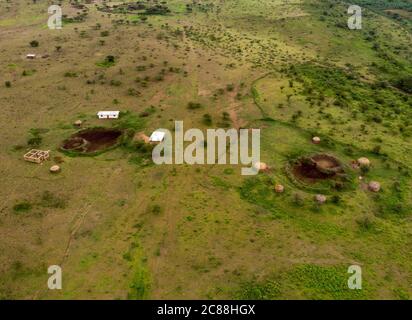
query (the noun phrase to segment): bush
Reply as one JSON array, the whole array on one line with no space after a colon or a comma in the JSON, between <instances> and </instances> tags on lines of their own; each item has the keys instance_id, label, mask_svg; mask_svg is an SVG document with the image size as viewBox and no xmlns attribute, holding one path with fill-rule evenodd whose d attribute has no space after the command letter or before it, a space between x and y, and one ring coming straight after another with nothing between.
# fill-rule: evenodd
<instances>
[{"instance_id":1,"label":"bush","mask_svg":"<svg viewBox=\"0 0 412 320\"><path fill-rule=\"evenodd\" d=\"M278 298L281 293L281 288L280 284L276 281L266 281L259 283L255 281L248 282L242 283L239 289L235 294L235 299L248 300L272 300Z\"/></svg>"},{"instance_id":2,"label":"bush","mask_svg":"<svg viewBox=\"0 0 412 320\"><path fill-rule=\"evenodd\" d=\"M97 66L103 67L107 68L112 66L115 65L115 57L113 55L110 55L106 56L105 60L101 62L96 63Z\"/></svg>"},{"instance_id":3,"label":"bush","mask_svg":"<svg viewBox=\"0 0 412 320\"><path fill-rule=\"evenodd\" d=\"M22 75L23 76L29 76L33 75L36 71L37 70L23 70Z\"/></svg>"},{"instance_id":4,"label":"bush","mask_svg":"<svg viewBox=\"0 0 412 320\"><path fill-rule=\"evenodd\" d=\"M107 57L106 55L105 61L107 61L109 63L114 63L115 61L115 57L112 55L108 55Z\"/></svg>"},{"instance_id":5,"label":"bush","mask_svg":"<svg viewBox=\"0 0 412 320\"><path fill-rule=\"evenodd\" d=\"M372 149L372 153L377 154L375 155L380 155L381 151L381 146L378 145L376 146Z\"/></svg>"},{"instance_id":6,"label":"bush","mask_svg":"<svg viewBox=\"0 0 412 320\"><path fill-rule=\"evenodd\" d=\"M31 210L32 206L28 201L22 201L22 202L15 204L13 207L14 212L18 213L21 212L26 212L30 210Z\"/></svg>"},{"instance_id":7,"label":"bush","mask_svg":"<svg viewBox=\"0 0 412 320\"><path fill-rule=\"evenodd\" d=\"M160 214L162 211L162 209L160 205L156 204L149 206L149 212L150 212L156 215Z\"/></svg>"},{"instance_id":8,"label":"bush","mask_svg":"<svg viewBox=\"0 0 412 320\"><path fill-rule=\"evenodd\" d=\"M203 119L202 121L205 125L210 126L212 123L212 116L211 118L210 114L205 114L203 115Z\"/></svg>"},{"instance_id":9,"label":"bush","mask_svg":"<svg viewBox=\"0 0 412 320\"><path fill-rule=\"evenodd\" d=\"M367 175L367 174L370 170L371 169L367 166L362 166L360 167L361 173L363 176Z\"/></svg>"},{"instance_id":10,"label":"bush","mask_svg":"<svg viewBox=\"0 0 412 320\"><path fill-rule=\"evenodd\" d=\"M38 47L39 46L39 42L36 40L34 40L30 42L30 46L33 47Z\"/></svg>"},{"instance_id":11,"label":"bush","mask_svg":"<svg viewBox=\"0 0 412 320\"><path fill-rule=\"evenodd\" d=\"M9 81L5 81L5 86L8 88L12 87L11 86L11 82Z\"/></svg>"},{"instance_id":12,"label":"bush","mask_svg":"<svg viewBox=\"0 0 412 320\"><path fill-rule=\"evenodd\" d=\"M64 77L69 77L73 78L78 76L76 72L65 72Z\"/></svg>"},{"instance_id":13,"label":"bush","mask_svg":"<svg viewBox=\"0 0 412 320\"><path fill-rule=\"evenodd\" d=\"M296 192L293 196L293 203L297 206L303 206L304 202L303 196L301 194L297 193Z\"/></svg>"},{"instance_id":14,"label":"bush","mask_svg":"<svg viewBox=\"0 0 412 320\"><path fill-rule=\"evenodd\" d=\"M332 203L337 204L339 204L341 201L341 197L338 195L333 195L331 199Z\"/></svg>"},{"instance_id":15,"label":"bush","mask_svg":"<svg viewBox=\"0 0 412 320\"><path fill-rule=\"evenodd\" d=\"M228 112L226 112L226 111L222 113L222 117L223 121L228 121L230 120L230 116Z\"/></svg>"},{"instance_id":16,"label":"bush","mask_svg":"<svg viewBox=\"0 0 412 320\"><path fill-rule=\"evenodd\" d=\"M410 76L398 80L395 84L396 87L403 91L408 93L412 93L412 76Z\"/></svg>"},{"instance_id":17,"label":"bush","mask_svg":"<svg viewBox=\"0 0 412 320\"><path fill-rule=\"evenodd\" d=\"M35 135L31 137L27 140L27 144L32 147L37 147L41 145L42 141L42 137L38 135Z\"/></svg>"},{"instance_id":18,"label":"bush","mask_svg":"<svg viewBox=\"0 0 412 320\"><path fill-rule=\"evenodd\" d=\"M189 102L187 108L191 110L198 109L202 107L203 106L199 103L191 102Z\"/></svg>"},{"instance_id":19,"label":"bush","mask_svg":"<svg viewBox=\"0 0 412 320\"><path fill-rule=\"evenodd\" d=\"M122 82L121 84L121 81L117 80L111 80L110 83L111 86L115 86L117 87L121 86Z\"/></svg>"},{"instance_id":20,"label":"bush","mask_svg":"<svg viewBox=\"0 0 412 320\"><path fill-rule=\"evenodd\" d=\"M62 209L66 207L66 201L62 198L55 195L49 191L45 191L42 195L40 205L41 203L41 206L49 208L60 208Z\"/></svg>"}]
</instances>

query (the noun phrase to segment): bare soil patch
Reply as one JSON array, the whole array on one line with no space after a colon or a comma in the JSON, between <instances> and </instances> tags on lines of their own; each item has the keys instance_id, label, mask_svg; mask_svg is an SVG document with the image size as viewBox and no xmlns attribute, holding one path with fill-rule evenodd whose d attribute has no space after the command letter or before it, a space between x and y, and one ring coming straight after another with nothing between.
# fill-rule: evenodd
<instances>
[{"instance_id":1,"label":"bare soil patch","mask_svg":"<svg viewBox=\"0 0 412 320\"><path fill-rule=\"evenodd\" d=\"M293 167L292 172L298 179L303 180L310 182L315 182L319 180L332 179L338 175L344 173L344 169L338 159L337 159L332 156L324 154L320 154L310 157L304 157L298 160Z\"/></svg>"},{"instance_id":2,"label":"bare soil patch","mask_svg":"<svg viewBox=\"0 0 412 320\"><path fill-rule=\"evenodd\" d=\"M63 142L61 147L63 150L74 151L82 153L91 153L104 150L113 146L117 144L119 139L122 135L122 131L116 129L100 128L92 128L83 130L73 135L68 139Z\"/></svg>"}]
</instances>

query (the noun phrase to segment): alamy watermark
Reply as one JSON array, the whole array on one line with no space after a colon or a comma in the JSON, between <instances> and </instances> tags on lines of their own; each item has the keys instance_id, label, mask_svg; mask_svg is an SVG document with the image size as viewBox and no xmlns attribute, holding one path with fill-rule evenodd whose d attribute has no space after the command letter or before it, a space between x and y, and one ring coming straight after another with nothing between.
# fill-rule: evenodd
<instances>
[{"instance_id":1,"label":"alamy watermark","mask_svg":"<svg viewBox=\"0 0 412 320\"><path fill-rule=\"evenodd\" d=\"M153 162L158 165L165 164L231 164L236 165L240 163L249 167L241 169L241 175L255 175L259 172L260 154L260 129L240 129L239 131L235 129L206 129L206 140L204 133L199 129L190 129L184 132L183 121L175 121L174 140L172 133L166 129L162 129L156 130L164 133L164 138L162 142L153 149L152 156ZM191 143L184 148L184 142L191 142ZM229 160L227 154L229 144ZM249 142L249 131L251 134L251 138Z\"/></svg>"},{"instance_id":2,"label":"alamy watermark","mask_svg":"<svg viewBox=\"0 0 412 320\"><path fill-rule=\"evenodd\" d=\"M48 274L52 274L51 275L48 279L47 285L50 290L61 290L62 288L62 270L60 266L56 265L50 265L48 269Z\"/></svg>"},{"instance_id":3,"label":"alamy watermark","mask_svg":"<svg viewBox=\"0 0 412 320\"><path fill-rule=\"evenodd\" d=\"M348 19L348 25L349 29L354 30L358 30L362 29L362 9L360 6L356 5L350 5L348 9L348 14L349 14L353 15Z\"/></svg>"},{"instance_id":4,"label":"alamy watermark","mask_svg":"<svg viewBox=\"0 0 412 320\"><path fill-rule=\"evenodd\" d=\"M348 288L352 290L361 290L362 288L362 269L360 266L356 265L351 265L348 269L348 273L351 274L353 274L349 277L348 282Z\"/></svg>"},{"instance_id":5,"label":"alamy watermark","mask_svg":"<svg viewBox=\"0 0 412 320\"><path fill-rule=\"evenodd\" d=\"M62 10L60 6L58 5L51 5L48 9L48 14L51 15L48 20L48 28L52 30L59 29L63 28L62 27Z\"/></svg>"}]
</instances>

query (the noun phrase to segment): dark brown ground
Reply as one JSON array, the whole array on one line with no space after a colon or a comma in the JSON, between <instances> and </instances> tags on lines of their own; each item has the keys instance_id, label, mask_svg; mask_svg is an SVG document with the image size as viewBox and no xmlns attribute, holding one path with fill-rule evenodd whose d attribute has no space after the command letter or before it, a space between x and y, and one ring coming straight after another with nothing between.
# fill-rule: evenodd
<instances>
[{"instance_id":1,"label":"dark brown ground","mask_svg":"<svg viewBox=\"0 0 412 320\"><path fill-rule=\"evenodd\" d=\"M343 170L339 161L335 158L328 155L320 154L314 156L310 158L304 159L299 160L294 166L292 170L293 174L299 179L314 183L318 180L322 180L334 178L338 172L342 172Z\"/></svg>"},{"instance_id":2,"label":"dark brown ground","mask_svg":"<svg viewBox=\"0 0 412 320\"><path fill-rule=\"evenodd\" d=\"M94 152L106 149L116 144L118 140L122 133L120 130L113 129L99 128L95 128L91 129L87 129L79 132L63 142L62 148L65 150L69 150L87 153Z\"/></svg>"}]
</instances>

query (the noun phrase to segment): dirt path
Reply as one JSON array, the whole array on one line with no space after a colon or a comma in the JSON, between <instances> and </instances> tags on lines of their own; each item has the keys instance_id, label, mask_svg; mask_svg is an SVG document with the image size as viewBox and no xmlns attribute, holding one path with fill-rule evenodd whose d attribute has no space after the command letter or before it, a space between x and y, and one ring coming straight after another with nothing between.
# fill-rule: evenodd
<instances>
[{"instance_id":1,"label":"dirt path","mask_svg":"<svg viewBox=\"0 0 412 320\"><path fill-rule=\"evenodd\" d=\"M241 119L239 119L238 113L240 109L241 103L236 99L238 93L235 89L235 91L229 93L229 108L228 112L233 124L234 128L238 130L246 125L245 121Z\"/></svg>"}]
</instances>

